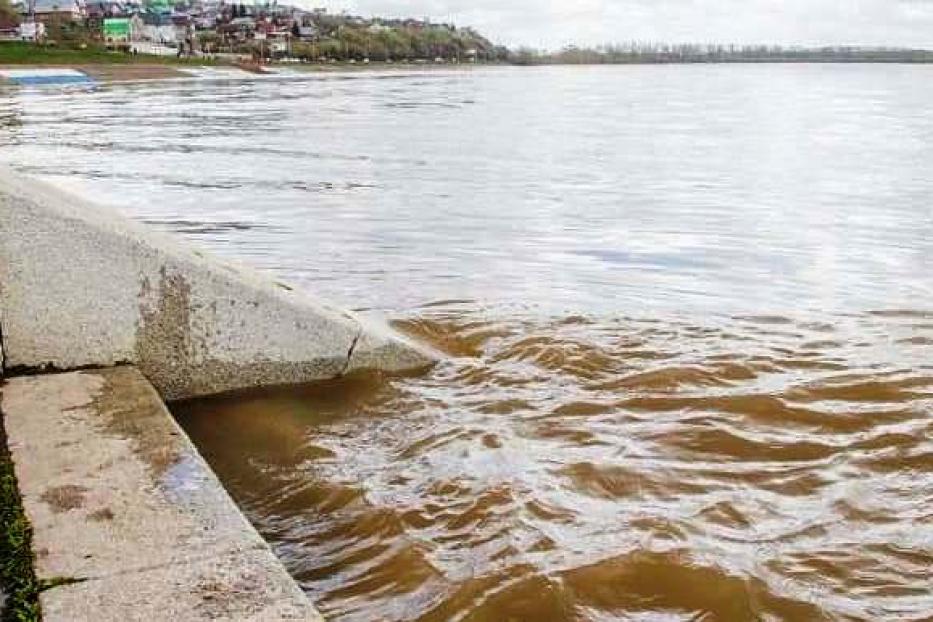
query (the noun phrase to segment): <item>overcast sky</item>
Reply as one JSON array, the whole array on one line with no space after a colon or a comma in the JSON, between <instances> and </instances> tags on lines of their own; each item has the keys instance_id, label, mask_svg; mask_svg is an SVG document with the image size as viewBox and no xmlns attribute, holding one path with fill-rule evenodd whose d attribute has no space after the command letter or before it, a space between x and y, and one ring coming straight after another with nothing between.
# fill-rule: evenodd
<instances>
[{"instance_id":1,"label":"overcast sky","mask_svg":"<svg viewBox=\"0 0 933 622\"><path fill-rule=\"evenodd\" d=\"M407 2L384 0L292 0L306 7L323 6L333 13L345 9L355 14L397 17L415 16L473 26L499 43L554 49L569 43L590 44L630 41L764 43L817 45L822 44L852 44L933 47L933 0L412 0Z\"/></svg>"}]
</instances>

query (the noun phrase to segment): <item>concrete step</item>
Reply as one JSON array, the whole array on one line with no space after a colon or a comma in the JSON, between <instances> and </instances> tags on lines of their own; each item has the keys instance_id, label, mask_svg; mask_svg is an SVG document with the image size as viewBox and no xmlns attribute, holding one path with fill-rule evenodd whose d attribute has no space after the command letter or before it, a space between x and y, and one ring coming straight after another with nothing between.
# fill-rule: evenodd
<instances>
[{"instance_id":1,"label":"concrete step","mask_svg":"<svg viewBox=\"0 0 933 622\"><path fill-rule=\"evenodd\" d=\"M42 592L41 601L45 621L212 620L322 620L314 607L239 510L164 405L154 388L134 367L125 366L100 370L9 378L0 387L0 404L26 512L33 526L38 579L68 583Z\"/></svg>"}]
</instances>

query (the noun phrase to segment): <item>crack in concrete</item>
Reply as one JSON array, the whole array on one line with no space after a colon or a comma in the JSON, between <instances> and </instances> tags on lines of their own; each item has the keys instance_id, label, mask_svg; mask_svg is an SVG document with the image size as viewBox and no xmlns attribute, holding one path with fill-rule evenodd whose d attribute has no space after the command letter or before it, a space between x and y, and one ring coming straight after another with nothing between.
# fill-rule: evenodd
<instances>
[{"instance_id":1,"label":"crack in concrete","mask_svg":"<svg viewBox=\"0 0 933 622\"><path fill-rule=\"evenodd\" d=\"M341 371L337 377L343 377L348 371L352 362L352 359L355 349L363 335L363 326L358 325L357 333L350 344L347 354L346 361Z\"/></svg>"},{"instance_id":2,"label":"crack in concrete","mask_svg":"<svg viewBox=\"0 0 933 622\"><path fill-rule=\"evenodd\" d=\"M132 366L136 364L129 361L120 360L110 364L90 364L71 367L58 367L52 362L36 366L26 365L4 366L3 370L7 378L26 376L40 376L53 375L70 372L81 371L92 371L112 369L118 367Z\"/></svg>"},{"instance_id":3,"label":"crack in concrete","mask_svg":"<svg viewBox=\"0 0 933 622\"><path fill-rule=\"evenodd\" d=\"M6 351L4 343L4 338L2 326L2 322L0 322L0 378L4 377L6 369L5 356Z\"/></svg>"},{"instance_id":4,"label":"crack in concrete","mask_svg":"<svg viewBox=\"0 0 933 622\"><path fill-rule=\"evenodd\" d=\"M217 560L227 557L247 555L253 552L272 552L271 546L264 542L259 542L246 546L218 547L218 550L198 555L192 555L183 559L171 560L162 563L134 566L93 576L78 577L70 578L70 583L105 581L120 577L143 574L158 570L167 569L175 567L185 568L195 564ZM70 584L68 582L47 587L44 591Z\"/></svg>"}]
</instances>

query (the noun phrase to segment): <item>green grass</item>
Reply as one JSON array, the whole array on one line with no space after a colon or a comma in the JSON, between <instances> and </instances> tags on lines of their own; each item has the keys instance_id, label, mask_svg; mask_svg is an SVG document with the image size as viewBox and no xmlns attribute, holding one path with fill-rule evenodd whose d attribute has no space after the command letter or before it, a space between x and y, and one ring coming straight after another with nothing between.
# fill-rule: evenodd
<instances>
[{"instance_id":1,"label":"green grass","mask_svg":"<svg viewBox=\"0 0 933 622\"><path fill-rule=\"evenodd\" d=\"M11 458L7 446L7 439L0 412L0 587L6 595L5 609L2 616L2 622L29 622L41 620L39 594L43 587L35 577L32 547L32 530L24 512Z\"/></svg>"},{"instance_id":2,"label":"green grass","mask_svg":"<svg viewBox=\"0 0 933 622\"><path fill-rule=\"evenodd\" d=\"M70 65L93 64L132 64L203 65L214 64L210 59L200 58L183 58L148 55L139 55L135 56L121 52L114 52L98 47L89 47L85 49L77 49L68 47L40 45L22 42L0 42L0 65Z\"/></svg>"}]
</instances>

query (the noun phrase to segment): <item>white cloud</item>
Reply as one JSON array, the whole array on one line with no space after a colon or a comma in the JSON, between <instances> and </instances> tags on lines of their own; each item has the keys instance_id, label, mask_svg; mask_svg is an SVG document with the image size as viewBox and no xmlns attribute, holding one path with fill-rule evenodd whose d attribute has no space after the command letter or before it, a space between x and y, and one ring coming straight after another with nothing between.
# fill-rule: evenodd
<instances>
[{"instance_id":1,"label":"white cloud","mask_svg":"<svg viewBox=\"0 0 933 622\"><path fill-rule=\"evenodd\" d=\"M392 2L388 0L292 0L304 6L323 6L332 11L346 10L363 15L428 17L435 20L474 26L498 42L506 44L553 48L569 43L590 44L630 41L763 43L818 45L823 44L852 44L933 47L933 0L509 0L413 0L406 2Z\"/></svg>"}]
</instances>

